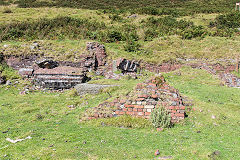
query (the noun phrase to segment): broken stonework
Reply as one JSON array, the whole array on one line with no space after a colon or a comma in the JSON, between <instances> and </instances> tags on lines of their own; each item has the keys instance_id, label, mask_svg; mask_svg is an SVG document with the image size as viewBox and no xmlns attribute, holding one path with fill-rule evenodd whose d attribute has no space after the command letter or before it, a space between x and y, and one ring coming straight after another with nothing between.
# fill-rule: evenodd
<instances>
[{"instance_id":1,"label":"broken stonework","mask_svg":"<svg viewBox=\"0 0 240 160\"><path fill-rule=\"evenodd\" d=\"M42 60L35 63L41 68L45 68L50 69L57 67L58 67L59 63L58 65L58 62L51 60L46 59Z\"/></svg>"},{"instance_id":2,"label":"broken stonework","mask_svg":"<svg viewBox=\"0 0 240 160\"><path fill-rule=\"evenodd\" d=\"M79 95L90 94L96 94L100 92L100 90L104 88L116 86L117 85L109 85L93 84L84 83L82 84L77 84L75 87L75 88L77 91Z\"/></svg>"},{"instance_id":3,"label":"broken stonework","mask_svg":"<svg viewBox=\"0 0 240 160\"><path fill-rule=\"evenodd\" d=\"M101 66L105 65L106 61L105 59L107 55L106 56L105 46L96 42L88 42L87 45L87 51L88 51L94 55L95 55L97 65L96 63L96 66Z\"/></svg>"},{"instance_id":4,"label":"broken stonework","mask_svg":"<svg viewBox=\"0 0 240 160\"><path fill-rule=\"evenodd\" d=\"M43 69L41 68L35 71L34 72L34 83L44 88L59 89L66 89L74 87L77 84L85 82L85 81L87 78L84 70L80 68L76 68L67 66L61 66L63 67L58 67L51 69Z\"/></svg>"},{"instance_id":5,"label":"broken stonework","mask_svg":"<svg viewBox=\"0 0 240 160\"><path fill-rule=\"evenodd\" d=\"M139 65L137 62L128 60L126 59L119 59L117 65L118 69L122 70L124 72L137 72L137 67L138 69Z\"/></svg>"},{"instance_id":6,"label":"broken stonework","mask_svg":"<svg viewBox=\"0 0 240 160\"><path fill-rule=\"evenodd\" d=\"M98 118L110 117L122 115L126 114L129 115L146 118L150 118L151 113L153 109L162 106L166 108L171 116L171 122L174 123L184 119L185 117L185 107L182 98L176 89L168 85L165 81L163 77L156 77L145 83L142 83L137 85L135 90L131 92L128 96L121 99L116 99L112 102L105 102L97 107L93 108L90 115L86 115L89 119ZM106 112L103 111L106 110Z\"/></svg>"}]
</instances>

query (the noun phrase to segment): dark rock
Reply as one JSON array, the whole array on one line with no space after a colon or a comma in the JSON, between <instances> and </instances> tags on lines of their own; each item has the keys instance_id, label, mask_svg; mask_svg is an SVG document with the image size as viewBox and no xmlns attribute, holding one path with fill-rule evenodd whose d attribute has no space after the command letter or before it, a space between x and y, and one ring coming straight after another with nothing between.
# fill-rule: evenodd
<instances>
[{"instance_id":1,"label":"dark rock","mask_svg":"<svg viewBox=\"0 0 240 160\"><path fill-rule=\"evenodd\" d=\"M53 147L55 145L53 144L52 144L48 147Z\"/></svg>"},{"instance_id":2,"label":"dark rock","mask_svg":"<svg viewBox=\"0 0 240 160\"><path fill-rule=\"evenodd\" d=\"M138 69L139 65L137 62L128 60L127 59L123 59L121 60L120 60L118 65L118 69L122 70L124 72L137 72L137 67Z\"/></svg>"},{"instance_id":3,"label":"dark rock","mask_svg":"<svg viewBox=\"0 0 240 160\"><path fill-rule=\"evenodd\" d=\"M4 57L2 53L0 53L0 64L4 59Z\"/></svg>"},{"instance_id":4,"label":"dark rock","mask_svg":"<svg viewBox=\"0 0 240 160\"><path fill-rule=\"evenodd\" d=\"M58 62L51 60L46 59L42 60L35 63L41 68L54 69L52 68L58 67L59 63L58 65Z\"/></svg>"},{"instance_id":5,"label":"dark rock","mask_svg":"<svg viewBox=\"0 0 240 160\"><path fill-rule=\"evenodd\" d=\"M1 75L0 73L0 84L5 84L6 82L6 77L2 76Z\"/></svg>"}]
</instances>

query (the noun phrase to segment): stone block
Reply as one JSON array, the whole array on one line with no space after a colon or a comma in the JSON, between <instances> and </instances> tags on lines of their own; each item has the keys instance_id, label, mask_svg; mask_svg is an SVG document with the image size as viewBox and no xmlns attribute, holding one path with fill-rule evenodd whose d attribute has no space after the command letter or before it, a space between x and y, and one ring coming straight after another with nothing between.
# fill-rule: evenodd
<instances>
[{"instance_id":1,"label":"stone block","mask_svg":"<svg viewBox=\"0 0 240 160\"><path fill-rule=\"evenodd\" d=\"M145 105L144 108L148 109L152 109L156 107L153 105Z\"/></svg>"}]
</instances>

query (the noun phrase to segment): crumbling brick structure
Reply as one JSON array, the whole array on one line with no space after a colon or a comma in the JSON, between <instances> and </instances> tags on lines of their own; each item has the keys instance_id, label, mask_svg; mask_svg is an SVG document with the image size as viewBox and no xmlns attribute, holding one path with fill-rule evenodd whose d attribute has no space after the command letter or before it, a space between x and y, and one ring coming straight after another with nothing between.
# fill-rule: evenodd
<instances>
[{"instance_id":1,"label":"crumbling brick structure","mask_svg":"<svg viewBox=\"0 0 240 160\"><path fill-rule=\"evenodd\" d=\"M185 115L185 106L182 99L177 90L167 84L162 76L160 77L156 77L145 83L138 84L133 92L128 95L126 99L116 99L112 102L106 102L94 108L88 118L90 119L97 118L111 117L123 115L125 114L134 116L146 118L150 118L151 113L155 108L160 106L164 107L168 110L171 115L171 122L174 123L184 119Z\"/></svg>"}]
</instances>

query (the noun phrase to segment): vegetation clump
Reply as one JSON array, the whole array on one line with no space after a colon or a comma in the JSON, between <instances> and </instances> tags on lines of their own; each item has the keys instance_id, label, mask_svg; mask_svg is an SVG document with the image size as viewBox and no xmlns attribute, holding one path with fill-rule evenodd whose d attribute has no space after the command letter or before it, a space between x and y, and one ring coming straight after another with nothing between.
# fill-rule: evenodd
<instances>
[{"instance_id":1,"label":"vegetation clump","mask_svg":"<svg viewBox=\"0 0 240 160\"><path fill-rule=\"evenodd\" d=\"M157 128L167 128L171 126L171 116L168 112L167 109L162 106L159 106L154 109L153 110L151 114L151 121L154 127Z\"/></svg>"}]
</instances>

